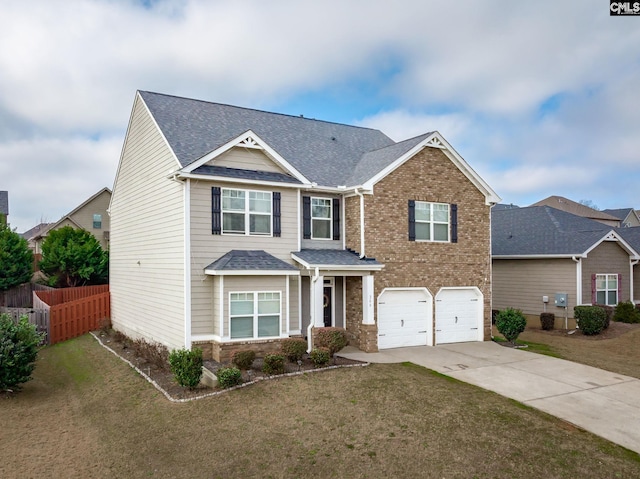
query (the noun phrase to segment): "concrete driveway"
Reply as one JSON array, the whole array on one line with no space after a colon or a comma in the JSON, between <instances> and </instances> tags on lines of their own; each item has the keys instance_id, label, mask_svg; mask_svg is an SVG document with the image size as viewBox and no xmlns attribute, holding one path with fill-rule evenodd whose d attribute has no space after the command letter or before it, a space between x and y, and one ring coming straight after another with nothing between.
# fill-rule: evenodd
<instances>
[{"instance_id":1,"label":"concrete driveway","mask_svg":"<svg viewBox=\"0 0 640 479\"><path fill-rule=\"evenodd\" d=\"M348 358L373 363L390 363L411 362L454 378L500 394L555 416L636 452L640 453L640 380L573 362L501 346L491 341L462 343L429 347L425 346L391 349L376 353L365 353L353 347L344 348L338 355Z\"/></svg>"}]
</instances>

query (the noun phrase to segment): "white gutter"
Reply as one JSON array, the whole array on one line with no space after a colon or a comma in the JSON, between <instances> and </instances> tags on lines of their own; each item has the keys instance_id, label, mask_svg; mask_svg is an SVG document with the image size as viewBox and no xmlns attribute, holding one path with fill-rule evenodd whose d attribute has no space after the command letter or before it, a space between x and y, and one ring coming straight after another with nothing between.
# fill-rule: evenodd
<instances>
[{"instance_id":1,"label":"white gutter","mask_svg":"<svg viewBox=\"0 0 640 479\"><path fill-rule=\"evenodd\" d=\"M311 353L313 346L313 341L312 332L315 322L315 302L316 300L314 292L314 284L318 281L319 277L319 268L316 266L314 275L311 279L311 312L312 312L307 330L307 334L308 348L307 353Z\"/></svg>"},{"instance_id":2,"label":"white gutter","mask_svg":"<svg viewBox=\"0 0 640 479\"><path fill-rule=\"evenodd\" d=\"M360 228L361 244L361 248L360 257L361 259L365 257L365 235L364 228L365 224L364 215L364 197L362 193L357 188L353 191L360 197Z\"/></svg>"},{"instance_id":3,"label":"white gutter","mask_svg":"<svg viewBox=\"0 0 640 479\"><path fill-rule=\"evenodd\" d=\"M576 289L576 305L582 304L582 267L581 258L575 257L577 256L572 256L572 260L576 263L576 282L577 280Z\"/></svg>"}]
</instances>

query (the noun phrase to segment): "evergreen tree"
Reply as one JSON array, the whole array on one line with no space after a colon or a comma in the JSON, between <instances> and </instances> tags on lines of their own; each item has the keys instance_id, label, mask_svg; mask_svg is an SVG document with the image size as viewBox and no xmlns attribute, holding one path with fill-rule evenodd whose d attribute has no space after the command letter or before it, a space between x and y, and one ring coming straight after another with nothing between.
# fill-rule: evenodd
<instances>
[{"instance_id":1,"label":"evergreen tree","mask_svg":"<svg viewBox=\"0 0 640 479\"><path fill-rule=\"evenodd\" d=\"M27 241L14 231L12 231L6 223L0 221L0 291L4 291L19 285L30 281L33 274L33 252L29 249Z\"/></svg>"}]
</instances>

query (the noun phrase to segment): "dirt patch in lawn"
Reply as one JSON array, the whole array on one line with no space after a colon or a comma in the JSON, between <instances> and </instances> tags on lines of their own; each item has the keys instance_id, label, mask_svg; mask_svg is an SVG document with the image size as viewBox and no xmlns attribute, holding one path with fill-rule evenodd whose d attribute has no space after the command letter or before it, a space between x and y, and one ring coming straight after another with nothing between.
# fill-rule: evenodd
<instances>
[{"instance_id":1,"label":"dirt patch in lawn","mask_svg":"<svg viewBox=\"0 0 640 479\"><path fill-rule=\"evenodd\" d=\"M184 388L177 383L172 372L170 371L168 363L159 361L151 361L140 355L132 341L111 329L106 329L93 332L98 341L120 357L133 365L151 380L173 400L191 400L206 397L224 391L221 387L212 388L201 384L193 389ZM286 361L284 375L292 375L324 371L341 367L362 366L367 364L362 362L339 357L332 358L326 366L319 367L312 363L308 355L304 355L299 364ZM263 358L256 358L251 369L242 371L242 385L245 387L264 380L277 378L282 375L269 375L261 371L264 363ZM205 360L203 366L215 375L219 368L230 365L221 363L211 360Z\"/></svg>"},{"instance_id":2,"label":"dirt patch in lawn","mask_svg":"<svg viewBox=\"0 0 640 479\"><path fill-rule=\"evenodd\" d=\"M412 364L380 364L279 378L198 401L173 404L117 357L104 349L89 335L42 349L32 381L10 399L0 399L0 475L3 479L49 477L80 478L296 478L300 477L385 479L392 478L513 478L640 477L640 456L552 417L482 389L447 378Z\"/></svg>"},{"instance_id":3,"label":"dirt patch in lawn","mask_svg":"<svg viewBox=\"0 0 640 479\"><path fill-rule=\"evenodd\" d=\"M640 324L630 324L618 322L611 322L609 327L600 334L593 336L584 335L580 330L576 330L572 335L566 330L557 330L545 331L538 327L528 327L518 338L518 344L530 343L528 350L532 352L542 352L573 361L633 377L640 378ZM538 345L548 346L543 350L538 349ZM499 333L494 329L495 336L501 337Z\"/></svg>"}]
</instances>

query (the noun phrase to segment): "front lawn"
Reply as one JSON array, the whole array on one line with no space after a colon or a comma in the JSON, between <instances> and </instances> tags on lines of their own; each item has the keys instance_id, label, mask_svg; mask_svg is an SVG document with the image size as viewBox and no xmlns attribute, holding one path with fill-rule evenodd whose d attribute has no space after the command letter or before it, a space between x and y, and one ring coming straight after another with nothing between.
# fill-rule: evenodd
<instances>
[{"instance_id":1,"label":"front lawn","mask_svg":"<svg viewBox=\"0 0 640 479\"><path fill-rule=\"evenodd\" d=\"M33 381L26 384L22 392L12 397L0 397L0 478L55 477L287 478L306 477L365 478L427 477L502 478L525 477L639 477L640 456L557 419L487 391L447 378L413 365L372 365L367 367L341 369L268 381L207 399L186 403L172 403L89 335L42 350Z\"/></svg>"}]
</instances>

